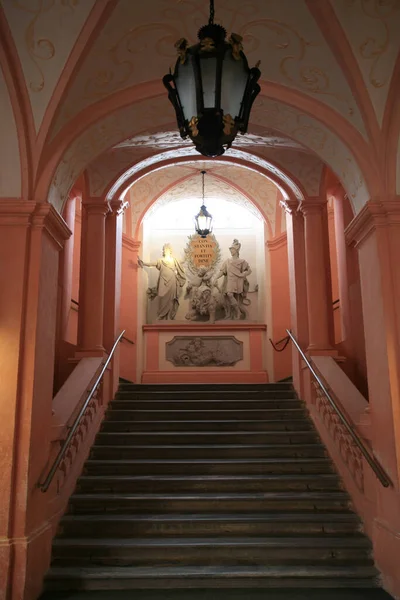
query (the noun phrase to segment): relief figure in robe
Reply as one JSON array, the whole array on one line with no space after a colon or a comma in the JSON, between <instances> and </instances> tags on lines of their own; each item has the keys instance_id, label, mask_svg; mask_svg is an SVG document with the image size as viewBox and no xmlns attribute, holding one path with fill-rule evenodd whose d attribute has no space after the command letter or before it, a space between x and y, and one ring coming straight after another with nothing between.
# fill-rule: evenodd
<instances>
[{"instance_id":1,"label":"relief figure in robe","mask_svg":"<svg viewBox=\"0 0 400 600\"><path fill-rule=\"evenodd\" d=\"M168 243L163 245L162 257L154 263L146 263L140 258L138 258L138 264L141 268L146 267L154 267L158 269L159 273L158 282L154 294L150 293L150 297L157 296L159 301L157 315L158 320L174 320L179 306L179 298L180 292L186 281L186 276L183 268L178 259L173 256L172 246Z\"/></svg>"}]
</instances>

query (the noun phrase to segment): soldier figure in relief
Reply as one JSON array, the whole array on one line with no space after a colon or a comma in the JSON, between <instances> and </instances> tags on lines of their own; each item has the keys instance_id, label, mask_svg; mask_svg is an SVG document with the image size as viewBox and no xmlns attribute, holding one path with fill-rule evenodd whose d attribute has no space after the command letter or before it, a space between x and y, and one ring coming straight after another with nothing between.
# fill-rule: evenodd
<instances>
[{"instance_id":1,"label":"soldier figure in relief","mask_svg":"<svg viewBox=\"0 0 400 600\"><path fill-rule=\"evenodd\" d=\"M224 298L225 319L237 319L246 318L246 311L243 306L249 305L250 301L247 298L247 293L249 288L249 284L247 278L251 272L249 264L239 256L241 245L237 239L234 239L230 250L232 258L226 260L222 265L215 281L224 276L222 288L220 290Z\"/></svg>"}]
</instances>

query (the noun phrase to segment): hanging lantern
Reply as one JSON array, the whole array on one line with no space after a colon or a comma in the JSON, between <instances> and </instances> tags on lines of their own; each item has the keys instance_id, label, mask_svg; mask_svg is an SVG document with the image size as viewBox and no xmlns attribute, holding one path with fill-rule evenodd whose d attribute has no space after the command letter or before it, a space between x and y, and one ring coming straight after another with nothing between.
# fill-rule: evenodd
<instances>
[{"instance_id":1,"label":"hanging lantern","mask_svg":"<svg viewBox=\"0 0 400 600\"><path fill-rule=\"evenodd\" d=\"M168 96L175 109L179 129L182 138L190 137L201 154L208 157L220 156L230 147L238 132L246 133L251 109L254 101L260 90L258 80L261 74L258 65L250 70L247 60L243 52L242 37L233 33L226 42L226 32L223 27L214 23L214 0L210 0L210 22L198 31L199 43L189 47L186 39L182 38L175 45L179 54L174 73L170 73L163 78L163 82L168 91Z\"/></svg>"},{"instance_id":2,"label":"hanging lantern","mask_svg":"<svg viewBox=\"0 0 400 600\"><path fill-rule=\"evenodd\" d=\"M202 237L202 238L206 238L208 234L212 233L212 215L208 212L206 207L204 203L204 192L205 186L204 177L207 171L201 171L202 177L202 205L199 212L195 217L195 227L196 233Z\"/></svg>"}]
</instances>

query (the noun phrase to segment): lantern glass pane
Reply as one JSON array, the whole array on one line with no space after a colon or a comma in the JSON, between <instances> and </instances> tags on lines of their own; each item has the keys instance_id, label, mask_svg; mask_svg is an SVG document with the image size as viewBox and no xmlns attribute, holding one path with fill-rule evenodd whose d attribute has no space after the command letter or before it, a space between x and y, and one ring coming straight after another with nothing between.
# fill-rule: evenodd
<instances>
[{"instance_id":1,"label":"lantern glass pane","mask_svg":"<svg viewBox=\"0 0 400 600\"><path fill-rule=\"evenodd\" d=\"M216 81L217 59L212 57L200 57L200 66L202 82L203 92L203 98L204 108L211 108L215 107L216 103L215 97L216 87Z\"/></svg>"},{"instance_id":2,"label":"lantern glass pane","mask_svg":"<svg viewBox=\"0 0 400 600\"><path fill-rule=\"evenodd\" d=\"M193 116L197 116L196 89L194 71L192 57L188 56L184 65L178 64L175 74L175 83L184 114L184 118L189 122Z\"/></svg>"},{"instance_id":3,"label":"lantern glass pane","mask_svg":"<svg viewBox=\"0 0 400 600\"><path fill-rule=\"evenodd\" d=\"M228 114L234 118L239 116L248 77L249 70L245 62L241 57L238 61L234 59L230 50L227 50L224 56L222 71L221 104L221 108L226 116Z\"/></svg>"},{"instance_id":4,"label":"lantern glass pane","mask_svg":"<svg viewBox=\"0 0 400 600\"><path fill-rule=\"evenodd\" d=\"M204 230L208 228L208 217L202 216L198 216L197 220L198 222L198 226L200 230Z\"/></svg>"}]
</instances>

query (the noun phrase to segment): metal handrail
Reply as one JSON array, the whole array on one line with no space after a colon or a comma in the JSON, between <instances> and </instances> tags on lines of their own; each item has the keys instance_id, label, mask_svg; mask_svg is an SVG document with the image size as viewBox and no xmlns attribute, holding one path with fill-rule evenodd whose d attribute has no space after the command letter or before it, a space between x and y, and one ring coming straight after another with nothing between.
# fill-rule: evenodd
<instances>
[{"instance_id":1,"label":"metal handrail","mask_svg":"<svg viewBox=\"0 0 400 600\"><path fill-rule=\"evenodd\" d=\"M39 489L43 492L47 491L54 477L70 443L77 429L81 419L85 412L96 390L100 383L118 345L126 330L123 330L119 335L114 344L109 355L102 368L100 373L91 389L87 398L69 431L67 436L50 470L43 483L38 484Z\"/></svg>"},{"instance_id":2,"label":"metal handrail","mask_svg":"<svg viewBox=\"0 0 400 600\"><path fill-rule=\"evenodd\" d=\"M286 329L287 333L307 366L332 407L366 460L383 486L386 487L392 486L393 484L389 477L380 464L367 447L359 436L354 430L352 425L331 396L315 370L290 330Z\"/></svg>"}]
</instances>

